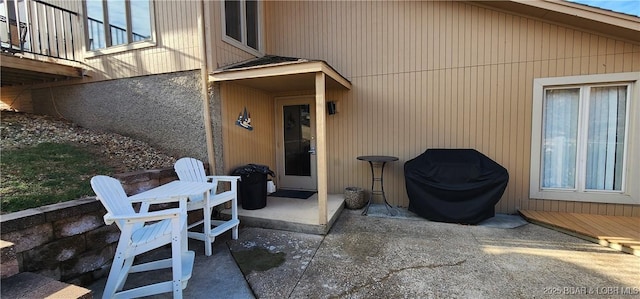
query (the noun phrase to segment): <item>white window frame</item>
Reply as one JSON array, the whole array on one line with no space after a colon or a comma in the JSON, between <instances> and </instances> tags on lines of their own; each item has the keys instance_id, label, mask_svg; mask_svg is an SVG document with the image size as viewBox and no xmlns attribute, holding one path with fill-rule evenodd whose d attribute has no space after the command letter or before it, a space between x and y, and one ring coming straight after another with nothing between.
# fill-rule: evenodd
<instances>
[{"instance_id":1,"label":"white window frame","mask_svg":"<svg viewBox=\"0 0 640 299\"><path fill-rule=\"evenodd\" d=\"M640 76L640 72L589 75L547 78L535 78L533 84L532 129L530 171L530 199L544 199L600 203L633 204L640 205ZM624 83L629 85L628 114L627 145L624 170L625 172L622 192L618 191L546 189L541 188L542 147L544 92L546 88L565 87L580 87L590 85L609 84Z\"/></svg>"},{"instance_id":2,"label":"white window frame","mask_svg":"<svg viewBox=\"0 0 640 299\"><path fill-rule=\"evenodd\" d=\"M234 38L227 35L226 25L225 4L225 0L219 1L221 10L222 40L228 43L249 53L260 57L264 55L263 50L263 19L262 21L263 10L262 1L257 1L257 11L258 37L258 49L255 49L247 45L246 10L245 0L240 0L241 30L242 41L239 41Z\"/></svg>"},{"instance_id":3,"label":"white window frame","mask_svg":"<svg viewBox=\"0 0 640 299\"><path fill-rule=\"evenodd\" d=\"M149 0L149 7L151 35L149 39L113 46L92 50L89 47L89 31L87 5L85 0L83 2L84 18L85 48L86 49L85 58L89 58L104 55L118 53L127 51L157 46L156 40L155 17L155 0ZM130 15L129 7L127 7L127 14ZM132 27L128 20L127 27Z\"/></svg>"}]
</instances>

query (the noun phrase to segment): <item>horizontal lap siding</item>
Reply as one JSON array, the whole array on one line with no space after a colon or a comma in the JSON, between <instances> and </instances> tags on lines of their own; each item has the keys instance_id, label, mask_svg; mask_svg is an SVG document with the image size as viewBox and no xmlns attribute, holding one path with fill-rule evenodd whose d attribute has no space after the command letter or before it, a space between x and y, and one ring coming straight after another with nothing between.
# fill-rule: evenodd
<instances>
[{"instance_id":1,"label":"horizontal lap siding","mask_svg":"<svg viewBox=\"0 0 640 299\"><path fill-rule=\"evenodd\" d=\"M501 12L462 2L403 2L377 1L311 2L266 2L266 37L267 53L324 60L352 82L354 88L348 92L329 91L328 98L338 102L338 113L327 117L329 182L330 192L340 193L347 186L371 187L368 164L356 160L356 156L375 154L399 156L400 161L390 163L385 170L385 190L392 205L408 206L404 183L403 164L429 148L475 148L507 168L510 175L508 187L496 210L509 213L522 209L529 209L621 215L640 215L640 208L629 206L534 200L529 199L529 170L530 158L532 83L534 78L634 71L640 71L640 46L526 17Z\"/></svg>"}]
</instances>

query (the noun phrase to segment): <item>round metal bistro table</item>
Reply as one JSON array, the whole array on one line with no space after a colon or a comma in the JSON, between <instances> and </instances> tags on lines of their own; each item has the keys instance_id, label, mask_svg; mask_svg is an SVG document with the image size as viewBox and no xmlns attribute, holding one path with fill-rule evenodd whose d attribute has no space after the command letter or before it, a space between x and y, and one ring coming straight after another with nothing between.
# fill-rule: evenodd
<instances>
[{"instance_id":1,"label":"round metal bistro table","mask_svg":"<svg viewBox=\"0 0 640 299\"><path fill-rule=\"evenodd\" d=\"M392 211L388 208L393 208L388 202L384 191L383 180L384 167L386 163L396 161L400 159L398 157L388 156L360 156L356 158L359 160L368 162L370 166L371 170L372 181L371 188L371 193L369 197L368 202L365 208L362 213L362 215L367 215L368 210L375 195L381 195L384 201L386 208L390 215L393 215ZM375 169L380 169L378 177L375 170ZM376 189L376 182L379 182L379 187L380 188Z\"/></svg>"}]
</instances>

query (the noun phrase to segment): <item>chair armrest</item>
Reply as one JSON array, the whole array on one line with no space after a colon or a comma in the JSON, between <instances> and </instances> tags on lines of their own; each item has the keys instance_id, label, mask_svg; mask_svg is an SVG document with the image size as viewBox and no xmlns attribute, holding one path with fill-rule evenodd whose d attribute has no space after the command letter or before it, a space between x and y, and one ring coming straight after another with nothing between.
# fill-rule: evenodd
<instances>
[{"instance_id":1,"label":"chair armrest","mask_svg":"<svg viewBox=\"0 0 640 299\"><path fill-rule=\"evenodd\" d=\"M157 204L168 203L176 202L180 203L181 206L183 200L184 202L185 198L181 196L179 197L175 197L159 198L151 200L141 199L143 200L131 200L129 196L128 200L132 203L144 203L146 202L153 205Z\"/></svg>"},{"instance_id":2,"label":"chair armrest","mask_svg":"<svg viewBox=\"0 0 640 299\"><path fill-rule=\"evenodd\" d=\"M110 213L104 214L104 219L105 223L110 224L116 221L122 221L130 223L141 223L179 217L184 216L186 217L186 208L173 208L171 209L161 210L157 211L142 213L130 214L118 216L114 216Z\"/></svg>"},{"instance_id":3,"label":"chair armrest","mask_svg":"<svg viewBox=\"0 0 640 299\"><path fill-rule=\"evenodd\" d=\"M218 181L235 182L239 180L240 180L240 176L206 176L207 180L207 182Z\"/></svg>"},{"instance_id":4,"label":"chair armrest","mask_svg":"<svg viewBox=\"0 0 640 299\"><path fill-rule=\"evenodd\" d=\"M226 194L232 199L235 195L237 191L238 182L242 178L239 176L207 176L207 182L211 182L211 183L216 185L216 189L212 189L212 199L216 200L221 200L221 198L213 199L220 194ZM220 193L217 193L217 184L220 182L228 182L231 186L231 190Z\"/></svg>"},{"instance_id":5,"label":"chair armrest","mask_svg":"<svg viewBox=\"0 0 640 299\"><path fill-rule=\"evenodd\" d=\"M169 203L178 202L179 204L179 208L183 208L186 210L188 198L184 197L167 197L169 198L164 198L149 200L151 201L141 200L134 200L128 199L132 203L141 203L141 207L139 212L137 213L147 213L151 205L161 204L165 203Z\"/></svg>"}]
</instances>

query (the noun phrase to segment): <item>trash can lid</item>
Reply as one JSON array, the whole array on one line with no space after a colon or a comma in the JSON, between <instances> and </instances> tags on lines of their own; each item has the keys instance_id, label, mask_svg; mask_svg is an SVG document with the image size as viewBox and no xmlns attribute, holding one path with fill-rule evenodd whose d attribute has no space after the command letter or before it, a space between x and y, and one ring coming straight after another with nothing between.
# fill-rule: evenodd
<instances>
[{"instance_id":1,"label":"trash can lid","mask_svg":"<svg viewBox=\"0 0 640 299\"><path fill-rule=\"evenodd\" d=\"M232 173L232 175L247 175L256 173L267 174L273 176L271 177L275 176L275 173L271 170L270 170L268 166L264 165L254 164L248 164L243 166L242 166L235 169Z\"/></svg>"}]
</instances>

